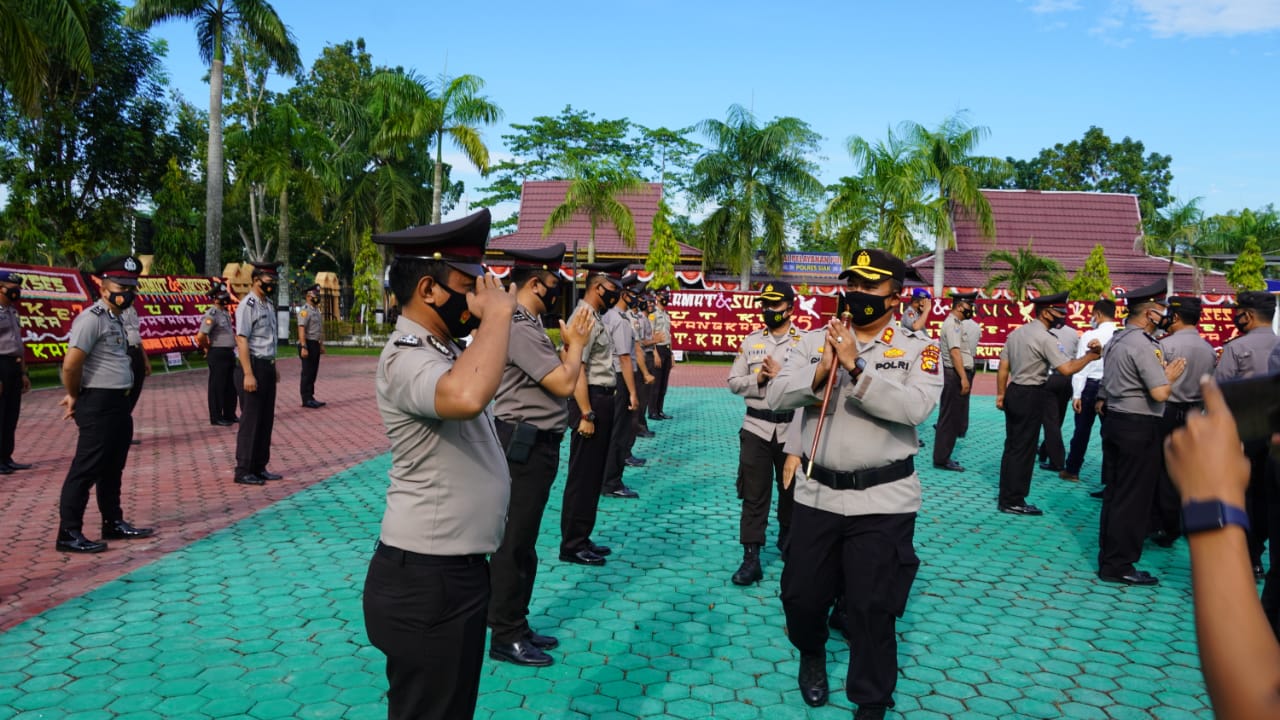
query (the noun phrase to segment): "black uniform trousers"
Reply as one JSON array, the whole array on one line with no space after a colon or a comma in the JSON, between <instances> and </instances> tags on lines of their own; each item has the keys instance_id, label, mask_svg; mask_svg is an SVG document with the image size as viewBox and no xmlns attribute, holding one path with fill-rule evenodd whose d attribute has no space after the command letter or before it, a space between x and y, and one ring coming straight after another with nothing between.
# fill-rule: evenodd
<instances>
[{"instance_id":1,"label":"black uniform trousers","mask_svg":"<svg viewBox=\"0 0 1280 720\"><path fill-rule=\"evenodd\" d=\"M1149 532L1161 531L1172 540L1181 534L1181 501L1179 493L1173 484L1164 461L1164 453L1160 452L1160 466L1149 525ZM1200 403L1188 403L1166 402L1160 430L1160 444L1162 449L1164 440L1175 430L1185 425L1188 414L1200 410Z\"/></svg>"},{"instance_id":2,"label":"black uniform trousers","mask_svg":"<svg viewBox=\"0 0 1280 720\"><path fill-rule=\"evenodd\" d=\"M388 720L453 720L473 717L476 705L484 653L486 611L490 595L489 572L483 555L457 556L429 556L405 552L379 544L368 569L363 599L365 625L371 644L387 655Z\"/></svg>"},{"instance_id":3,"label":"black uniform trousers","mask_svg":"<svg viewBox=\"0 0 1280 720\"><path fill-rule=\"evenodd\" d=\"M963 396L963 413L961 417L960 426L958 437L963 438L967 435L967 431L969 426L969 417L970 399L972 396L972 385L974 381L975 375L973 367L966 367L965 370L971 384L971 391L970 395Z\"/></svg>"},{"instance_id":4,"label":"black uniform trousers","mask_svg":"<svg viewBox=\"0 0 1280 720\"><path fill-rule=\"evenodd\" d=\"M129 346L127 352L129 357L133 376L133 383L131 388L129 409L131 414L137 404L146 376L148 360L141 346Z\"/></svg>"},{"instance_id":5,"label":"black uniform trousers","mask_svg":"<svg viewBox=\"0 0 1280 720\"><path fill-rule=\"evenodd\" d=\"M896 619L902 616L920 562L912 546L916 513L843 516L798 503L794 510L790 552L782 574L781 589L789 639L802 654L825 653L828 630L828 613L837 594L843 594L845 621L850 647L846 692L848 699L859 706L892 707L898 672Z\"/></svg>"},{"instance_id":6,"label":"black uniform trousers","mask_svg":"<svg viewBox=\"0 0 1280 720\"><path fill-rule=\"evenodd\" d=\"M208 390L208 403L210 422L224 421L229 422L236 420L237 390L234 378L236 363L232 347L213 347L208 350L207 361L209 369Z\"/></svg>"},{"instance_id":7,"label":"black uniform trousers","mask_svg":"<svg viewBox=\"0 0 1280 720\"><path fill-rule=\"evenodd\" d=\"M1280 640L1280 463L1274 457L1267 457L1265 471L1268 485L1271 492L1267 508L1269 539L1270 561L1261 598L1262 605L1276 637Z\"/></svg>"},{"instance_id":8,"label":"black uniform trousers","mask_svg":"<svg viewBox=\"0 0 1280 720\"><path fill-rule=\"evenodd\" d=\"M961 434L967 422L970 394L962 395L960 377L955 368L944 368L944 381L939 408L939 414L935 432L935 440L933 450L933 465L945 465L951 458L957 439Z\"/></svg>"},{"instance_id":9,"label":"black uniform trousers","mask_svg":"<svg viewBox=\"0 0 1280 720\"><path fill-rule=\"evenodd\" d=\"M545 508L558 471L560 442L548 439L534 444L526 463L507 459L511 481L511 495L502 543L490 559L490 573L492 596L488 611L488 626L493 630L493 642L499 644L521 640L532 631L527 620L538 564L536 545ZM509 424L504 432L503 423L499 422L499 437L504 439L511 433Z\"/></svg>"},{"instance_id":10,"label":"black uniform trousers","mask_svg":"<svg viewBox=\"0 0 1280 720\"><path fill-rule=\"evenodd\" d=\"M738 497L741 501L740 543L764 545L769 512L775 483L778 489L777 518L781 535L786 536L790 527L794 504L793 497L794 486L784 489L782 481L783 467L786 457L783 441L775 435L773 440L763 439L745 429L739 429L740 453L736 487Z\"/></svg>"},{"instance_id":11,"label":"black uniform trousers","mask_svg":"<svg viewBox=\"0 0 1280 720\"><path fill-rule=\"evenodd\" d=\"M650 405L650 413L657 415L663 414L670 376L673 366L673 354L669 345L658 345L657 350L661 364L656 375L654 397Z\"/></svg>"},{"instance_id":12,"label":"black uniform trousers","mask_svg":"<svg viewBox=\"0 0 1280 720\"><path fill-rule=\"evenodd\" d=\"M1062 437L1062 428L1065 417L1066 409L1071 404L1072 387L1070 377L1055 372L1051 372L1043 387L1051 396L1051 402L1047 402L1044 407L1041 422L1043 428L1044 438L1038 450L1039 460L1049 462L1054 468L1065 468L1065 457L1066 453Z\"/></svg>"},{"instance_id":13,"label":"black uniform trousers","mask_svg":"<svg viewBox=\"0 0 1280 720\"><path fill-rule=\"evenodd\" d=\"M633 411L629 410L630 396L621 373L617 373L614 397L613 414L610 442L605 466L601 492L617 491L623 487L622 477L626 466L624 461L631 455L636 437L636 428L633 422ZM642 382L639 377L637 372L637 382Z\"/></svg>"},{"instance_id":14,"label":"black uniform trousers","mask_svg":"<svg viewBox=\"0 0 1280 720\"><path fill-rule=\"evenodd\" d=\"M315 382L317 377L321 354L319 341L306 340L307 357L301 357L301 345L298 349L298 353L301 360L301 372L300 391L302 403L315 400Z\"/></svg>"},{"instance_id":15,"label":"black uniform trousers","mask_svg":"<svg viewBox=\"0 0 1280 720\"><path fill-rule=\"evenodd\" d=\"M13 460L16 430L21 410L23 376L20 358L12 356L0 356L0 462L9 462Z\"/></svg>"},{"instance_id":16,"label":"black uniform trousers","mask_svg":"<svg viewBox=\"0 0 1280 720\"><path fill-rule=\"evenodd\" d=\"M59 506L61 530L81 530L91 487L96 486L97 503L103 523L124 519L120 501L123 470L126 464L133 430L130 389L112 389L82 388L76 402L74 420L79 431L75 453L62 488Z\"/></svg>"},{"instance_id":17,"label":"black uniform trousers","mask_svg":"<svg viewBox=\"0 0 1280 720\"><path fill-rule=\"evenodd\" d=\"M1000 471L998 502L1000 506L1024 505L1030 490L1036 452L1036 446L1045 406L1052 402L1052 397L1040 386L1011 384L1007 386L1004 404L1004 411L1006 423L1006 436Z\"/></svg>"},{"instance_id":18,"label":"black uniform trousers","mask_svg":"<svg viewBox=\"0 0 1280 720\"><path fill-rule=\"evenodd\" d=\"M570 457L562 503L561 531L562 537L560 549L562 554L572 554L586 549L595 526L605 467L609 452L614 421L614 389L592 386L589 390L591 410L596 414L595 433L591 438L583 438L577 431L582 416L576 402L569 402Z\"/></svg>"},{"instance_id":19,"label":"black uniform trousers","mask_svg":"<svg viewBox=\"0 0 1280 720\"><path fill-rule=\"evenodd\" d=\"M1270 535L1268 508L1271 503L1280 499L1275 497L1279 491L1269 485L1266 475L1266 463L1268 455L1269 441L1264 439L1244 443L1244 451L1250 462L1250 481L1246 493L1246 510L1249 517L1250 529L1248 540L1251 561L1254 566L1260 565L1263 552Z\"/></svg>"},{"instance_id":20,"label":"black uniform trousers","mask_svg":"<svg viewBox=\"0 0 1280 720\"><path fill-rule=\"evenodd\" d=\"M637 370L635 381L637 385L638 406L636 410L632 412L632 434L633 442L639 430L648 430L647 414L652 402L653 390L656 385L656 375L654 384L645 383L643 377Z\"/></svg>"},{"instance_id":21,"label":"black uniform trousers","mask_svg":"<svg viewBox=\"0 0 1280 720\"><path fill-rule=\"evenodd\" d=\"M1132 573L1141 556L1143 543L1148 533L1152 505L1157 487L1163 451L1162 417L1121 412L1108 409L1102 428L1103 451L1102 468L1104 492L1100 523L1099 548L1099 573L1104 575L1118 577Z\"/></svg>"},{"instance_id":22,"label":"black uniform trousers","mask_svg":"<svg viewBox=\"0 0 1280 720\"><path fill-rule=\"evenodd\" d=\"M1095 407L1101 380L1087 379L1083 388L1081 396L1081 411L1074 414L1074 430L1064 468L1067 472L1078 475L1080 471L1091 439L1094 423L1097 416Z\"/></svg>"},{"instance_id":23,"label":"black uniform trousers","mask_svg":"<svg viewBox=\"0 0 1280 720\"><path fill-rule=\"evenodd\" d=\"M245 392L244 387L244 372L238 363L235 369L235 378L241 409L241 417L237 435L235 477L239 478L247 474L256 474L266 469L270 459L270 447L274 421L277 384L273 359L253 357L250 361L253 374L257 382L256 392Z\"/></svg>"}]
</instances>

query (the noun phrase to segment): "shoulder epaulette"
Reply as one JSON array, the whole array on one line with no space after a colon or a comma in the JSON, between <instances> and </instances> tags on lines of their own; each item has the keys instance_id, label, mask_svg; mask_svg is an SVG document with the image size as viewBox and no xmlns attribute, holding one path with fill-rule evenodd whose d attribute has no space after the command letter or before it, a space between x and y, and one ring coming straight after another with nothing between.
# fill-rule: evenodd
<instances>
[{"instance_id":1,"label":"shoulder epaulette","mask_svg":"<svg viewBox=\"0 0 1280 720\"><path fill-rule=\"evenodd\" d=\"M95 305L88 310L97 316L101 316L105 312L105 308L99 305Z\"/></svg>"},{"instance_id":2,"label":"shoulder epaulette","mask_svg":"<svg viewBox=\"0 0 1280 720\"><path fill-rule=\"evenodd\" d=\"M245 300L246 305L249 307L254 307L256 304L256 297L250 297Z\"/></svg>"},{"instance_id":3,"label":"shoulder epaulette","mask_svg":"<svg viewBox=\"0 0 1280 720\"><path fill-rule=\"evenodd\" d=\"M517 308L513 314L513 320L517 321L530 323L534 322L534 318L522 308L517 307Z\"/></svg>"},{"instance_id":4,"label":"shoulder epaulette","mask_svg":"<svg viewBox=\"0 0 1280 720\"><path fill-rule=\"evenodd\" d=\"M433 335L428 335L427 338L428 343L443 355L452 360L456 359L456 353L445 343Z\"/></svg>"},{"instance_id":5,"label":"shoulder epaulette","mask_svg":"<svg viewBox=\"0 0 1280 720\"><path fill-rule=\"evenodd\" d=\"M398 347L420 347L422 344L421 340L415 335L404 335L394 341L393 344Z\"/></svg>"}]
</instances>

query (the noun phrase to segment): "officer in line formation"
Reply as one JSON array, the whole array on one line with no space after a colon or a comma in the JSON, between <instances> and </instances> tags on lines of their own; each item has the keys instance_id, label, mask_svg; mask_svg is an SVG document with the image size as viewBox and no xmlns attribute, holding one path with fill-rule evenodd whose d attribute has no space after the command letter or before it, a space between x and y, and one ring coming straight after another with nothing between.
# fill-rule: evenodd
<instances>
[{"instance_id":1,"label":"officer in line formation","mask_svg":"<svg viewBox=\"0 0 1280 720\"><path fill-rule=\"evenodd\" d=\"M643 292L634 290L628 294L627 302L628 306L627 317L632 327L635 343L635 359L643 381L637 384L639 407L633 412L632 423L634 437L651 438L656 436L648 427L647 417L653 398L653 393L657 383L657 372L652 360L653 349L656 344L652 322L649 318L649 298Z\"/></svg>"},{"instance_id":2,"label":"officer in line formation","mask_svg":"<svg viewBox=\"0 0 1280 720\"><path fill-rule=\"evenodd\" d=\"M795 410L772 411L766 401L766 389L770 381L777 377L791 349L800 342L801 332L791 323L796 295L791 285L781 281L772 281L765 284L757 298L764 326L746 335L732 366L727 380L730 391L745 398L746 412L739 434L739 460L736 484L737 495L741 502L739 538L743 548L743 561L730 579L737 585L750 585L764 578L759 555L765 539L774 485L778 488L777 516L779 527L777 547L785 553L791 524L793 498L790 484L784 483L785 445L788 429L795 416Z\"/></svg>"},{"instance_id":3,"label":"officer in line formation","mask_svg":"<svg viewBox=\"0 0 1280 720\"><path fill-rule=\"evenodd\" d=\"M614 412L610 439L601 492L604 497L624 499L638 499L638 493L624 484L622 479L626 467L642 467L646 462L632 455L637 429L634 416L641 408L639 385L643 382L651 384L652 378L636 350L636 337L630 321L626 315L627 307L639 282L635 276L630 275L622 280L623 291L614 299L614 303L602 319L612 341L615 381Z\"/></svg>"},{"instance_id":4,"label":"officer in line formation","mask_svg":"<svg viewBox=\"0 0 1280 720\"><path fill-rule=\"evenodd\" d=\"M1104 362L1100 357L1086 364L1082 370L1071 376L1071 404L1074 415L1073 433L1064 467L1058 474L1063 480L1078 481L1097 416L1095 409L1098 391L1103 374ZM1116 304L1111 300L1103 298L1095 302L1091 309L1090 330L1081 335L1077 344L1076 358L1081 358L1095 341L1104 348L1116 331Z\"/></svg>"},{"instance_id":5,"label":"officer in line formation","mask_svg":"<svg viewBox=\"0 0 1280 720\"><path fill-rule=\"evenodd\" d=\"M238 360L234 374L241 410L236 447L236 465L233 478L235 483L249 485L263 485L266 481L282 479L280 475L269 471L270 447L274 423L276 392L280 374L275 364L277 348L277 319L273 297L278 279L279 263L252 263L252 290L237 305L235 319Z\"/></svg>"},{"instance_id":6,"label":"officer in line formation","mask_svg":"<svg viewBox=\"0 0 1280 720\"><path fill-rule=\"evenodd\" d=\"M975 360L976 341L972 345L967 340L965 322L973 318L977 291L967 293L952 293L953 304L942 324L939 338L944 380L935 435L933 454L933 467L949 471L963 472L965 468L951 457L958 438L967 426Z\"/></svg>"},{"instance_id":7,"label":"officer in line formation","mask_svg":"<svg viewBox=\"0 0 1280 720\"><path fill-rule=\"evenodd\" d=\"M1044 406L1041 424L1043 438L1038 450L1039 468L1060 474L1064 470L1066 451L1062 436L1062 428L1067 407L1071 405L1074 378L1061 375L1055 369L1051 369L1043 387L1052 397L1054 403ZM1079 334L1074 327L1065 324L1050 330L1070 358L1078 357Z\"/></svg>"},{"instance_id":8,"label":"officer in line formation","mask_svg":"<svg viewBox=\"0 0 1280 720\"><path fill-rule=\"evenodd\" d=\"M125 330L128 343L128 353L133 374L133 383L130 394L130 414L135 409L145 380L151 373L151 366L143 349L140 331L140 320L136 307L131 305L123 310L120 316L121 321ZM140 444L136 438L131 437L130 442L134 445Z\"/></svg>"},{"instance_id":9,"label":"officer in line formation","mask_svg":"<svg viewBox=\"0 0 1280 720\"><path fill-rule=\"evenodd\" d=\"M320 307L321 289L317 283L306 290L304 306L298 311L298 351L301 362L300 391L303 408L317 409L327 405L315 399L315 385L321 356L324 352L323 314Z\"/></svg>"},{"instance_id":10,"label":"officer in line formation","mask_svg":"<svg viewBox=\"0 0 1280 720\"><path fill-rule=\"evenodd\" d=\"M126 540L152 537L154 529L135 527L124 519L121 503L122 475L128 456L133 429L131 396L135 381L126 330L121 315L134 303L141 264L135 257L127 256L105 262L96 269L102 289L100 299L73 319L61 373L66 393L60 404L64 409L64 419L74 419L79 432L75 454L63 484L59 505L59 527L54 548L60 552L97 553L109 548L106 542L91 540L83 533L83 517L91 488L95 488L102 524L102 540Z\"/></svg>"},{"instance_id":11,"label":"officer in line formation","mask_svg":"<svg viewBox=\"0 0 1280 720\"><path fill-rule=\"evenodd\" d=\"M654 294L651 303L651 310L653 317L654 338L653 367L657 379L653 393L653 400L648 411L648 420L666 420L673 418L665 412L665 399L669 385L669 380L673 365L673 355L671 347L672 324L671 317L666 309L670 297L666 290Z\"/></svg>"},{"instance_id":12,"label":"officer in line formation","mask_svg":"<svg viewBox=\"0 0 1280 720\"><path fill-rule=\"evenodd\" d=\"M234 379L236 338L228 307L231 299L229 292L224 287L216 287L212 293L212 303L203 316L196 337L197 344L205 353L209 370L207 400L211 425L228 427L239 421L236 413L237 391Z\"/></svg>"},{"instance_id":13,"label":"officer in line formation","mask_svg":"<svg viewBox=\"0 0 1280 720\"><path fill-rule=\"evenodd\" d=\"M6 475L18 470L31 469L31 464L15 462L13 458L16 429L20 417L22 396L31 390L31 385L25 362L23 341L17 304L21 297L22 276L15 272L0 270L0 475Z\"/></svg>"}]
</instances>

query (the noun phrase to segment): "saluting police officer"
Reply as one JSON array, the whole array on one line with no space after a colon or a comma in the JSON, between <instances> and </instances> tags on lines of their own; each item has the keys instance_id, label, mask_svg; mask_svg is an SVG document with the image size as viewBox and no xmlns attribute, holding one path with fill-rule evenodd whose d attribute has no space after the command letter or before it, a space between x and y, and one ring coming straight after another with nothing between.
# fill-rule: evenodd
<instances>
[{"instance_id":1,"label":"saluting police officer","mask_svg":"<svg viewBox=\"0 0 1280 720\"><path fill-rule=\"evenodd\" d=\"M1101 355L1101 345L1092 343L1083 356L1071 360L1060 340L1049 331L1064 326L1067 312L1067 292L1033 298L1033 319L1010 333L1003 350L997 376L996 408L1005 412L1006 434L1000 472L998 508L1001 512L1030 516L1042 515L1043 511L1026 501L1030 488L1037 447L1037 441L1046 406L1055 400L1044 387L1050 368L1063 376L1071 376Z\"/></svg>"},{"instance_id":2,"label":"saluting police officer","mask_svg":"<svg viewBox=\"0 0 1280 720\"><path fill-rule=\"evenodd\" d=\"M912 290L910 303L902 311L901 322L902 328L910 332L920 333L923 339L927 339L928 334L926 329L930 312L931 293L926 288L917 287Z\"/></svg>"},{"instance_id":3,"label":"saluting police officer","mask_svg":"<svg viewBox=\"0 0 1280 720\"><path fill-rule=\"evenodd\" d=\"M73 320L61 377L67 393L59 404L65 408L64 419L73 418L79 431L76 451L63 484L59 505L60 525L55 545L60 552L97 553L107 549L107 543L90 540L83 534L83 518L90 491L95 485L104 539L135 539L153 536L154 529L134 527L124 519L120 498L123 469L126 465L133 428L130 395L134 381L126 334L120 315L134 302L141 263L130 255L105 262L96 269L101 281L101 297Z\"/></svg>"},{"instance_id":4,"label":"saluting police officer","mask_svg":"<svg viewBox=\"0 0 1280 720\"><path fill-rule=\"evenodd\" d=\"M625 499L638 499L638 493L623 483L624 468L644 466L645 461L631 455L636 437L632 414L640 407L639 395L640 375L638 365L635 361L635 334L625 311L632 290L640 281L633 275L629 275L622 280L623 289L612 308L602 316L602 320L611 337L614 368L616 374L613 424L601 493L606 497Z\"/></svg>"},{"instance_id":5,"label":"saluting police officer","mask_svg":"<svg viewBox=\"0 0 1280 720\"><path fill-rule=\"evenodd\" d=\"M31 386L25 362L25 351L17 304L21 297L22 276L15 272L0 270L0 475L31 468L29 464L14 462L13 457L16 429L20 415L22 395L30 391Z\"/></svg>"},{"instance_id":6,"label":"saluting police officer","mask_svg":"<svg viewBox=\"0 0 1280 720\"><path fill-rule=\"evenodd\" d=\"M230 295L224 288L217 288L212 295L213 304L206 310L196 336L197 343L205 352L209 371L207 399L211 426L230 426L238 420L236 413L237 395L234 380L234 369L236 362L234 352L236 345L235 334L227 307L230 301Z\"/></svg>"},{"instance_id":7,"label":"saluting police officer","mask_svg":"<svg viewBox=\"0 0 1280 720\"><path fill-rule=\"evenodd\" d=\"M673 418L665 412L665 399L669 384L669 380L673 365L673 355L671 347L671 335L672 329L671 318L666 309L669 298L668 290L660 290L654 296L653 321L656 359L654 365L656 379L653 399L647 417L652 420L665 420Z\"/></svg>"},{"instance_id":8,"label":"saluting police officer","mask_svg":"<svg viewBox=\"0 0 1280 720\"><path fill-rule=\"evenodd\" d=\"M140 319L137 312L136 306L132 305L121 312L120 317L128 342L128 353L133 374L133 383L130 394L130 414L135 409L145 380L151 373L151 366L143 348L140 332ZM136 445L140 443L137 439L131 438L130 443Z\"/></svg>"},{"instance_id":9,"label":"saluting police officer","mask_svg":"<svg viewBox=\"0 0 1280 720\"><path fill-rule=\"evenodd\" d=\"M276 360L278 328L273 296L277 283L279 263L252 263L252 289L239 303L236 310L236 336L238 363L235 369L235 381L239 394L241 414L237 437L234 482L249 485L263 485L266 480L279 480L281 476L267 470L274 422L276 394L279 376Z\"/></svg>"},{"instance_id":10,"label":"saluting police officer","mask_svg":"<svg viewBox=\"0 0 1280 720\"><path fill-rule=\"evenodd\" d=\"M488 625L492 630L489 657L519 665L538 666L550 665L554 659L544 651L558 647L558 639L534 632L527 620L538 564L536 544L545 508L559 467L559 450L568 423L567 398L574 394L581 372L583 351L595 323L594 314L580 306L568 323L559 322L565 349L562 359L547 334L540 318L554 305L561 292L559 273L565 248L563 242L544 249L505 252L514 259L510 282L517 290L517 304L511 324L508 357L494 405L496 431L504 449L511 480L511 496L502 543L491 559L492 597L488 612Z\"/></svg>"},{"instance_id":11,"label":"saluting police officer","mask_svg":"<svg viewBox=\"0 0 1280 720\"><path fill-rule=\"evenodd\" d=\"M612 338L602 319L601 313L613 307L621 296L622 274L628 265L624 260L613 263L595 263L582 266L590 272L585 290L575 314L585 308L596 319L582 354L582 370L573 398L569 403L568 426L575 430L571 436L569 463L562 504L560 560L577 564L603 566L612 549L595 543L590 539L596 523L599 502L610 445L615 413L614 398L617 375L614 371L614 351Z\"/></svg>"},{"instance_id":12,"label":"saluting police officer","mask_svg":"<svg viewBox=\"0 0 1280 720\"><path fill-rule=\"evenodd\" d=\"M776 412L802 409L801 446L805 455L795 476L792 528L781 588L789 638L800 653L799 685L804 701L813 707L825 704L829 695L826 668L827 613L838 592L844 592L846 627L851 647L845 694L859 706L855 718L874 720L891 708L898 671L895 619L902 616L919 563L913 545L915 518L921 502L921 486L913 465L918 446L916 428L937 406L942 384L939 347L891 324L908 268L899 258L879 250L860 250L840 277L849 281L844 303L851 316L852 330L833 320L824 332L805 333L766 390L767 403ZM823 393L833 372L835 379L822 434L813 452Z\"/></svg>"},{"instance_id":13,"label":"saluting police officer","mask_svg":"<svg viewBox=\"0 0 1280 720\"><path fill-rule=\"evenodd\" d=\"M951 296L953 304L942 324L939 337L944 379L933 451L933 464L936 468L963 473L964 467L951 457L958 437L967 422L974 358L965 337L964 321L967 316L971 317L977 294L975 290L969 293L952 292Z\"/></svg>"},{"instance_id":14,"label":"saluting police officer","mask_svg":"<svg viewBox=\"0 0 1280 720\"><path fill-rule=\"evenodd\" d=\"M1103 505L1100 520L1098 575L1103 581L1143 586L1156 585L1157 577L1136 568L1147 533L1161 466L1164 402L1171 396L1172 384L1184 373L1186 358L1178 358L1166 363L1159 343L1152 334L1167 325L1165 304L1166 283L1164 279L1124 295L1128 309L1124 327L1116 332L1106 347L1099 402L1102 406L1103 473Z\"/></svg>"},{"instance_id":15,"label":"saluting police officer","mask_svg":"<svg viewBox=\"0 0 1280 720\"><path fill-rule=\"evenodd\" d=\"M757 329L745 336L727 379L730 391L745 398L746 412L739 434L740 452L736 486L738 496L741 501L740 540L743 547L743 561L730 579L737 585L749 585L764 578L760 562L760 550L764 543L774 484L778 486L778 548L785 551L791 523L793 495L790 485L784 487L783 468L786 459L785 444L788 428L794 417L795 410L776 412L770 409L765 399L768 383L777 376L792 347L799 343L802 335L791 323L796 293L788 282L770 281L765 284L755 301L762 306L762 317L765 327Z\"/></svg>"},{"instance_id":16,"label":"saluting police officer","mask_svg":"<svg viewBox=\"0 0 1280 720\"><path fill-rule=\"evenodd\" d=\"M489 405L497 391L508 355L508 342L515 297L481 266L491 220L487 209L457 221L373 236L374 242L391 246L395 256L389 272L390 285L402 312L380 357L375 379L378 407L392 445L392 462L378 545L370 562L363 598L365 624L371 643L385 654L390 720L467 719L474 714L483 659L490 586L486 554L494 552L501 542L511 483ZM472 344L464 352L456 340L475 330Z\"/></svg>"},{"instance_id":17,"label":"saluting police officer","mask_svg":"<svg viewBox=\"0 0 1280 720\"><path fill-rule=\"evenodd\" d=\"M306 304L298 312L298 350L301 361L300 393L303 408L318 409L328 404L315 400L315 385L321 355L325 353L323 326L323 313L320 307L321 289L317 283L306 290Z\"/></svg>"}]
</instances>

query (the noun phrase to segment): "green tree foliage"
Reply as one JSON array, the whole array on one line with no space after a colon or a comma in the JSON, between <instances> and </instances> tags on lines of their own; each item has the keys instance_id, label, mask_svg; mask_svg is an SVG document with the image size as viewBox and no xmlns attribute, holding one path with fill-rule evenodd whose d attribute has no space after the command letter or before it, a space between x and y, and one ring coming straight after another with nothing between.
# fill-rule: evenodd
<instances>
[{"instance_id":1,"label":"green tree foliage","mask_svg":"<svg viewBox=\"0 0 1280 720\"><path fill-rule=\"evenodd\" d=\"M1228 284L1238 293L1246 291L1266 289L1266 282L1264 276L1265 261L1257 241L1251 238L1247 240L1244 247L1236 259L1227 270L1226 276Z\"/></svg>"},{"instance_id":2,"label":"green tree foliage","mask_svg":"<svg viewBox=\"0 0 1280 720\"><path fill-rule=\"evenodd\" d=\"M1075 274L1068 289L1070 300L1089 301L1097 300L1104 297L1112 298L1112 286L1103 246L1096 244L1082 266Z\"/></svg>"},{"instance_id":3,"label":"green tree foliage","mask_svg":"<svg viewBox=\"0 0 1280 720\"><path fill-rule=\"evenodd\" d=\"M633 215L629 207L618 199L622 196L640 191L644 184L629 168L603 163L578 163L570 170L571 179L564 201L552 210L542 230L543 238L551 237L555 230L571 221L577 214L586 215L590 224L590 236L587 251L587 262L595 262L595 239L597 228L606 223L615 229L629 248L635 247L636 229ZM575 260L579 250L575 239L571 252Z\"/></svg>"},{"instance_id":4,"label":"green tree foliage","mask_svg":"<svg viewBox=\"0 0 1280 720\"><path fill-rule=\"evenodd\" d=\"M1159 211L1149 220L1147 231L1144 236L1144 241L1147 252L1154 255L1168 258L1167 283L1172 293L1174 280L1174 264L1180 260L1198 268L1200 226L1204 215L1198 206L1199 198L1184 202L1177 202ZM1199 292L1199 287L1190 289Z\"/></svg>"},{"instance_id":5,"label":"green tree foliage","mask_svg":"<svg viewBox=\"0 0 1280 720\"><path fill-rule=\"evenodd\" d=\"M1040 293L1051 291L1060 291L1066 284L1063 268L1055 260L1037 255L1032 248L1033 243L1029 242L1026 248L1020 248L1015 252L1004 250L994 250L987 255L983 263L983 269L989 273L985 291L989 293L1003 284L1011 293L1015 299L1020 301L1026 298L1028 290L1033 289ZM997 263L1004 263L1005 269L992 272Z\"/></svg>"},{"instance_id":6,"label":"green tree foliage","mask_svg":"<svg viewBox=\"0 0 1280 720\"><path fill-rule=\"evenodd\" d=\"M42 99L51 86L50 69L57 64L61 64L78 73L91 83L93 78L93 62L88 29L88 17L79 0L0 0L0 88L24 115L39 115L43 108Z\"/></svg>"},{"instance_id":7,"label":"green tree foliage","mask_svg":"<svg viewBox=\"0 0 1280 720\"><path fill-rule=\"evenodd\" d=\"M1234 255L1241 253L1249 239L1255 240L1264 255L1280 254L1280 214L1273 205L1269 204L1257 210L1247 208L1212 216L1201 221L1199 229L1200 239L1198 244L1203 254ZM1228 263L1216 261L1212 265L1217 269L1224 269Z\"/></svg>"},{"instance_id":8,"label":"green tree foliage","mask_svg":"<svg viewBox=\"0 0 1280 720\"><path fill-rule=\"evenodd\" d=\"M157 274L193 275L198 271L192 258L198 257L201 247L201 225L203 220L198 196L200 188L181 168L176 158L170 158L159 189L152 195L156 207L152 217L153 237L153 252L152 273Z\"/></svg>"},{"instance_id":9,"label":"green tree foliage","mask_svg":"<svg viewBox=\"0 0 1280 720\"><path fill-rule=\"evenodd\" d=\"M383 307L383 292L382 288L383 260L381 252L371 239L371 233L366 231L360 239L354 263L353 292L353 302L350 320L357 323L361 317L362 307L367 322L373 323L373 313Z\"/></svg>"},{"instance_id":10,"label":"green tree foliage","mask_svg":"<svg viewBox=\"0 0 1280 720\"><path fill-rule=\"evenodd\" d=\"M430 132L435 142L435 160L432 187L433 191L431 223L435 224L441 222L441 201L443 193L444 173L443 149L446 136L482 174L489 172L490 154L482 139L478 125L492 125L502 118L502 110L488 98L480 94L484 86L484 80L474 75L462 75L455 78L440 77L438 96L430 98Z\"/></svg>"},{"instance_id":11,"label":"green tree foliage","mask_svg":"<svg viewBox=\"0 0 1280 720\"><path fill-rule=\"evenodd\" d=\"M653 274L648 286L654 289L673 288L677 286L674 269L679 260L679 247L669 219L671 212L666 202L661 201L653 220L653 231L646 262L645 269Z\"/></svg>"}]
</instances>

